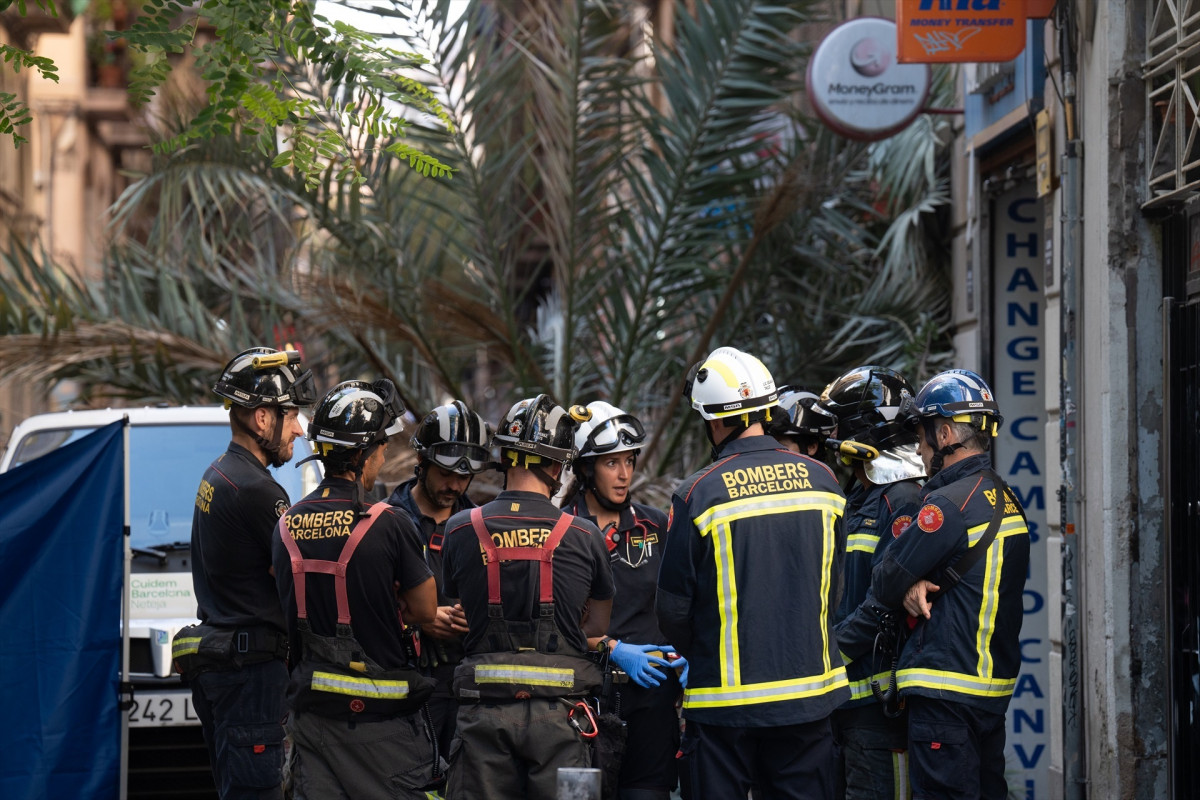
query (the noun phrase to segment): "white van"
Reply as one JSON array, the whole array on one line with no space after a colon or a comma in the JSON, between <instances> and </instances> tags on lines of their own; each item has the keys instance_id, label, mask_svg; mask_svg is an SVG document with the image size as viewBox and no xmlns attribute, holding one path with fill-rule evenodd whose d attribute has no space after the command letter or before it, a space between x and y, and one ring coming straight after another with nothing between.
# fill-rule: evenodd
<instances>
[{"instance_id":1,"label":"white van","mask_svg":"<svg viewBox=\"0 0 1200 800\"><path fill-rule=\"evenodd\" d=\"M188 690L172 670L171 639L178 628L196 622L196 603L193 593L190 551L191 525L197 488L206 467L226 449L231 438L228 412L219 406L200 407L154 407L75 411L43 414L26 419L15 428L0 463L0 473L15 468L127 415L130 420L130 507L132 560L129 593L130 623L130 674L126 680L133 685L133 702L128 714L130 728L154 728L151 739L162 744L175 735L165 729L199 725ZM296 468L294 464L312 453L308 441L296 439L293 462L271 471L294 503L314 489L320 480L320 462L313 461Z\"/></svg>"}]
</instances>

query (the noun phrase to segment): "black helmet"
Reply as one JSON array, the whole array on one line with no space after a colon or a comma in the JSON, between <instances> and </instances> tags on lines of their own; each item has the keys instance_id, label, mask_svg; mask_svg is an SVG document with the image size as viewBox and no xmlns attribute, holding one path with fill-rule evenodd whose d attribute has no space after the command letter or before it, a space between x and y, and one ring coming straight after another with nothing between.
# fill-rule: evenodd
<instances>
[{"instance_id":1,"label":"black helmet","mask_svg":"<svg viewBox=\"0 0 1200 800\"><path fill-rule=\"evenodd\" d=\"M299 407L312 405L316 399L316 391L311 371L300 369L301 355L294 350L279 351L265 347L254 347L240 353L228 362L212 391L226 399L226 408L232 403L250 409L266 405L282 407Z\"/></svg>"},{"instance_id":2,"label":"black helmet","mask_svg":"<svg viewBox=\"0 0 1200 800\"><path fill-rule=\"evenodd\" d=\"M567 465L575 458L574 437L578 422L564 409L555 403L546 394L540 394L535 397L524 399L514 404L501 420L492 441L493 445L503 449L537 455Z\"/></svg>"},{"instance_id":3,"label":"black helmet","mask_svg":"<svg viewBox=\"0 0 1200 800\"><path fill-rule=\"evenodd\" d=\"M412 445L421 461L429 460L446 470L463 475L479 473L492 466L490 448L491 428L478 413L471 411L462 401L456 400L448 404L436 407L425 416L411 440Z\"/></svg>"},{"instance_id":4,"label":"black helmet","mask_svg":"<svg viewBox=\"0 0 1200 800\"><path fill-rule=\"evenodd\" d=\"M901 413L909 410L915 393L907 380L894 370L877 366L861 366L848 372L831 383L823 392L820 399L821 404L838 418L838 434L842 439L851 440L885 450L916 443L917 435Z\"/></svg>"},{"instance_id":5,"label":"black helmet","mask_svg":"<svg viewBox=\"0 0 1200 800\"><path fill-rule=\"evenodd\" d=\"M813 393L791 386L784 386L779 389L779 409L784 413L776 413L765 425L766 432L771 436L811 437L822 443L826 439L834 435L838 425L837 417L821 405L819 397Z\"/></svg>"},{"instance_id":6,"label":"black helmet","mask_svg":"<svg viewBox=\"0 0 1200 800\"><path fill-rule=\"evenodd\" d=\"M370 383L355 380L339 383L328 392L319 404L309 425L308 436L318 454L324 456L334 453L368 448L401 431L404 408L396 393L394 385L390 380L384 379Z\"/></svg>"}]
</instances>

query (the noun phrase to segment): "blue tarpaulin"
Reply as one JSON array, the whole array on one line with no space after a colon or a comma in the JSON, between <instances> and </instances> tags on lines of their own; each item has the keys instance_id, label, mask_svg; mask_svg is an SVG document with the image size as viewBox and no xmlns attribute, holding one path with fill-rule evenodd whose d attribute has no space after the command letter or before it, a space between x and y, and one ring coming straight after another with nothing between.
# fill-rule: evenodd
<instances>
[{"instance_id":1,"label":"blue tarpaulin","mask_svg":"<svg viewBox=\"0 0 1200 800\"><path fill-rule=\"evenodd\" d=\"M105 800L118 796L121 742L118 692L121 646L121 597L123 573L123 422L117 422L0 476L0 798L7 800L75 798Z\"/></svg>"}]
</instances>

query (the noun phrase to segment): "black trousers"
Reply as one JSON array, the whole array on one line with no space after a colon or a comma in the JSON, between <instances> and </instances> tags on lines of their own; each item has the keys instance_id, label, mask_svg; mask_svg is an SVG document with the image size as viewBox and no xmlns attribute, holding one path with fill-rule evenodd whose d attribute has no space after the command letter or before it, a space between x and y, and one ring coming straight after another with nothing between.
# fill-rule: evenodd
<instances>
[{"instance_id":1,"label":"black trousers","mask_svg":"<svg viewBox=\"0 0 1200 800\"><path fill-rule=\"evenodd\" d=\"M753 784L755 800L833 800L837 760L829 717L812 722L796 725L757 728L708 725L691 720L686 721L683 745L694 800L727 800L746 797Z\"/></svg>"},{"instance_id":2,"label":"black trousers","mask_svg":"<svg viewBox=\"0 0 1200 800\"><path fill-rule=\"evenodd\" d=\"M1007 785L1004 775L1005 716L961 703L908 694L910 775L914 800L1004 800L1007 796Z\"/></svg>"}]
</instances>

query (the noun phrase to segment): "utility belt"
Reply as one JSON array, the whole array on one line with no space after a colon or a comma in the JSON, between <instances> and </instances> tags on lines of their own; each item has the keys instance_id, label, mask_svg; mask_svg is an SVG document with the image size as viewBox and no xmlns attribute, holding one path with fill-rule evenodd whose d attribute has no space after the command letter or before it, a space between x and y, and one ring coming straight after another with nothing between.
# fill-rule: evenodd
<instances>
[{"instance_id":1,"label":"utility belt","mask_svg":"<svg viewBox=\"0 0 1200 800\"><path fill-rule=\"evenodd\" d=\"M220 627L202 623L184 627L177 632L172 643L172 656L176 670L187 682L204 672L236 669L246 665L287 658L288 638L286 634L263 627L240 628Z\"/></svg>"},{"instance_id":2,"label":"utility belt","mask_svg":"<svg viewBox=\"0 0 1200 800\"><path fill-rule=\"evenodd\" d=\"M453 685L454 695L462 702L512 702L533 698L587 697L595 695L604 680L599 667L588 657L562 654L552 655L533 650L493 653L467 657L455 670Z\"/></svg>"},{"instance_id":3,"label":"utility belt","mask_svg":"<svg viewBox=\"0 0 1200 800\"><path fill-rule=\"evenodd\" d=\"M361 671L357 666L344 666L326 662L303 661L293 671L288 696L290 706L299 713L313 713L326 718L348 721L380 721L408 715L420 710L435 688L436 682L411 669Z\"/></svg>"}]
</instances>

